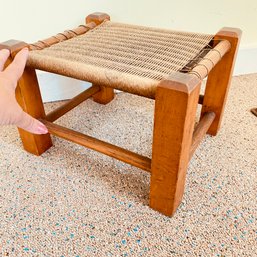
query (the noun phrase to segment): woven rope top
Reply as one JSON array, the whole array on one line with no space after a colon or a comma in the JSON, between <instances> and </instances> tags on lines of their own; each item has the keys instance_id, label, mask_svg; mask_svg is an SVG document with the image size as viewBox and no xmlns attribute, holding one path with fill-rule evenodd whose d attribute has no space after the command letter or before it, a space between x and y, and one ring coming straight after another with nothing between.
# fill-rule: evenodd
<instances>
[{"instance_id":1,"label":"woven rope top","mask_svg":"<svg viewBox=\"0 0 257 257\"><path fill-rule=\"evenodd\" d=\"M171 73L181 70L185 65L195 58L214 36L211 35L182 32L123 24L106 21L102 24L84 34L40 50L34 50L30 52L28 66L47 71L111 87L136 94L154 98L156 87L160 80L167 78Z\"/></svg>"}]
</instances>

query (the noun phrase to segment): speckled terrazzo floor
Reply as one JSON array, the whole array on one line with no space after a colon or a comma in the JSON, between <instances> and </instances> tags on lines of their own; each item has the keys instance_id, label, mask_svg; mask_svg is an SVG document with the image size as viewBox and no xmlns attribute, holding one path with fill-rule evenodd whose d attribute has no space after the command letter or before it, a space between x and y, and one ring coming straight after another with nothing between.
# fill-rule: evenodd
<instances>
[{"instance_id":1,"label":"speckled terrazzo floor","mask_svg":"<svg viewBox=\"0 0 257 257\"><path fill-rule=\"evenodd\" d=\"M186 191L181 205L173 218L166 217L148 208L149 174L100 154L54 137L54 146L38 158L23 151L16 128L0 127L0 256L35 256L72 257L95 256L240 256L256 256L257 250L257 198L257 118L248 111L253 107L257 107L257 74L233 77L222 129L217 137L207 136L196 152L190 163L186 184ZM151 156L151 141L153 101L121 93L108 106L98 105L90 100L84 103L59 120L58 123L97 137L145 155ZM50 110L61 103L47 103L45 109Z\"/></svg>"}]
</instances>

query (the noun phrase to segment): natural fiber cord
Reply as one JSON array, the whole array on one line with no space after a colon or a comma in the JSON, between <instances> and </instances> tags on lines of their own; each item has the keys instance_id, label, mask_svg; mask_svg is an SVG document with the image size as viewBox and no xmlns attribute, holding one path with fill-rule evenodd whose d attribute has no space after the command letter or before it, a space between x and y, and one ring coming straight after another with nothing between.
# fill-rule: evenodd
<instances>
[{"instance_id":1,"label":"natural fiber cord","mask_svg":"<svg viewBox=\"0 0 257 257\"><path fill-rule=\"evenodd\" d=\"M41 50L37 50L31 51L28 64L36 68L60 74L95 83L99 83L125 91L154 98L155 89L159 81L167 77L173 72L179 71L198 55L208 44L213 37L212 35L182 32L123 24L106 21L106 22L84 34L56 44Z\"/></svg>"}]
</instances>

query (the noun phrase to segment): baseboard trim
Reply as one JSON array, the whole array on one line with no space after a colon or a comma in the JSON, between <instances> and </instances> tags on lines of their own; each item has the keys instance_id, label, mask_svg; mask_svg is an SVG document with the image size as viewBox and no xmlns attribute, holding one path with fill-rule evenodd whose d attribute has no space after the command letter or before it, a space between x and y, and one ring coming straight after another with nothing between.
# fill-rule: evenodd
<instances>
[{"instance_id":1,"label":"baseboard trim","mask_svg":"<svg viewBox=\"0 0 257 257\"><path fill-rule=\"evenodd\" d=\"M91 85L90 83L65 77L58 75L48 73L39 71L37 71L38 77L39 82L43 100L43 102L50 102L63 100L70 99L89 87ZM254 73L257 73L257 47L249 47L247 48L239 49L239 50L235 66L233 75L235 76Z\"/></svg>"},{"instance_id":2,"label":"baseboard trim","mask_svg":"<svg viewBox=\"0 0 257 257\"><path fill-rule=\"evenodd\" d=\"M233 74L236 76L238 75L242 75L254 73L257 73L257 46L253 46L255 47L250 47L239 49L237 58Z\"/></svg>"}]
</instances>

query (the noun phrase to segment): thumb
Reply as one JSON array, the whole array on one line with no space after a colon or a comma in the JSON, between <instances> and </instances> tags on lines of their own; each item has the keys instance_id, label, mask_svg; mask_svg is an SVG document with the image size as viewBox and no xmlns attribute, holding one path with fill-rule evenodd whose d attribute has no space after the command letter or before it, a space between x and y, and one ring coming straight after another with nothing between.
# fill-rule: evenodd
<instances>
[{"instance_id":1,"label":"thumb","mask_svg":"<svg viewBox=\"0 0 257 257\"><path fill-rule=\"evenodd\" d=\"M45 125L36 119L32 117L28 114L23 111L22 112L19 116L19 120L16 123L16 124L18 127L23 129L31 133L36 134L44 134L48 133L48 130Z\"/></svg>"}]
</instances>

